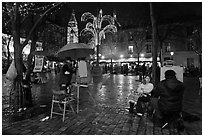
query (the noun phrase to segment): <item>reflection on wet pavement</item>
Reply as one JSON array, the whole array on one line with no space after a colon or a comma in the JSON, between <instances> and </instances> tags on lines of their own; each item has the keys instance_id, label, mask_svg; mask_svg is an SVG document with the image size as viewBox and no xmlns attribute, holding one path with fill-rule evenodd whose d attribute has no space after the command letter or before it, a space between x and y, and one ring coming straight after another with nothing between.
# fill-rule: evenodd
<instances>
[{"instance_id":1,"label":"reflection on wet pavement","mask_svg":"<svg viewBox=\"0 0 204 137\"><path fill-rule=\"evenodd\" d=\"M123 108L128 106L128 97L130 94L132 90L136 90L138 83L139 82L135 81L135 76L114 75L110 75L108 74L103 76L103 80L101 82L97 83L92 83L90 87L88 88L80 88L80 95L79 110L82 111L88 108L91 108L96 109L95 105L96 106L116 106L120 108ZM47 83L43 84L33 84L32 87L32 96L34 107L29 109L24 116L20 118L14 119L14 121L18 121L18 120L27 118L42 114L49 115L50 111L52 96L52 90L55 89L59 89L58 84L59 76L54 73L49 73L49 79Z\"/></svg>"},{"instance_id":2,"label":"reflection on wet pavement","mask_svg":"<svg viewBox=\"0 0 204 137\"><path fill-rule=\"evenodd\" d=\"M132 90L136 90L139 82L135 81L135 76L114 75L109 75L107 79L104 80L106 81L102 81L102 84L101 89L95 88L93 88L92 94L96 100L97 103L109 106L113 106L117 105L126 106L128 105L128 97L130 94ZM98 85L93 85L96 86Z\"/></svg>"},{"instance_id":3,"label":"reflection on wet pavement","mask_svg":"<svg viewBox=\"0 0 204 137\"><path fill-rule=\"evenodd\" d=\"M30 112L26 110L25 118L30 118L26 120L31 122L26 122L30 127L30 135L34 131L32 126L38 126L44 130L46 129L51 131L42 131L46 134L68 134L73 133L78 134L81 127L85 127L79 134L88 134L92 132L87 130L94 130L94 134L135 134L161 134L170 134L170 131L165 130L161 133L160 128L156 126L156 124L152 123L151 119L148 119L146 115L140 118L130 114L125 108L129 106L128 101L130 99L130 95L132 91L137 89L139 83L135 80L138 79L134 76L112 75L103 75L103 81L98 83L94 83L90 84L89 88L80 88L80 96L79 111L78 115L71 113L68 114L67 118L65 123L62 123L59 117L54 117L53 119L45 120L44 123L40 122L39 121L50 116L50 110L52 94L52 89L58 89L58 75L50 74L48 83L44 84L36 84L32 86L32 91L34 106ZM192 89L186 91L184 95L184 110L188 112L194 112L194 114L202 114L202 104L198 102L202 102L202 97L197 96L196 92L192 92ZM185 127L189 134L202 134L202 121L196 121L192 123L185 121ZM25 132L21 133L22 127L17 125L16 127L9 124L9 126L22 134L24 134L29 131L24 127ZM66 131L61 131L61 128L67 128L68 126L72 127ZM52 130L55 126L59 128L56 128L56 132ZM16 133L9 129L8 129L9 133ZM188 88L193 85L192 81L191 84L187 83L189 87ZM3 127L6 127L3 120ZM76 109L76 101L74 106ZM75 126L69 126L73 124ZM40 116L34 117L36 115Z\"/></svg>"}]
</instances>

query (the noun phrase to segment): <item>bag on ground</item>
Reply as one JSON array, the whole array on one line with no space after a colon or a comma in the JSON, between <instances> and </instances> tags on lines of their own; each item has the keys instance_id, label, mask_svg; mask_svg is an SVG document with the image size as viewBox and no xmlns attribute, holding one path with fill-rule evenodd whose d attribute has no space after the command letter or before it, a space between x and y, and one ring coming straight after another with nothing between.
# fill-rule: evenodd
<instances>
[{"instance_id":1,"label":"bag on ground","mask_svg":"<svg viewBox=\"0 0 204 137\"><path fill-rule=\"evenodd\" d=\"M15 63L14 60L13 60L6 74L6 78L9 80L13 81L16 77L17 75L17 71L15 67Z\"/></svg>"}]
</instances>

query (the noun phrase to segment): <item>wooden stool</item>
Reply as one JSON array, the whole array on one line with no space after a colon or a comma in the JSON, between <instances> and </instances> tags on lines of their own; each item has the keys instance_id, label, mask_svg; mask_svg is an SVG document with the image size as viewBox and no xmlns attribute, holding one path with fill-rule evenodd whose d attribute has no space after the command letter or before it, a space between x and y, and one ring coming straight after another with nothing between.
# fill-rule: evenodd
<instances>
[{"instance_id":1,"label":"wooden stool","mask_svg":"<svg viewBox=\"0 0 204 137\"><path fill-rule=\"evenodd\" d=\"M66 108L67 104L69 105L73 113L74 111L74 110L71 103L74 99L71 97L71 94L66 94L64 90L59 91L53 90L52 104L51 109L51 119L53 114L62 115L63 117L63 123L65 119L66 110L67 112ZM63 104L63 113L54 112L54 103Z\"/></svg>"}]
</instances>

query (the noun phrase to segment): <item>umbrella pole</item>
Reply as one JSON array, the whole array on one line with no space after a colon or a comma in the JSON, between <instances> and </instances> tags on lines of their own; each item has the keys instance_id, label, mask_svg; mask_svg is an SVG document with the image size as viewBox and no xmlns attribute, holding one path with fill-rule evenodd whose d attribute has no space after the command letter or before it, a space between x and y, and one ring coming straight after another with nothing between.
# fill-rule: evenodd
<instances>
[{"instance_id":1,"label":"umbrella pole","mask_svg":"<svg viewBox=\"0 0 204 137\"><path fill-rule=\"evenodd\" d=\"M77 87L77 115L79 111L79 94L80 86L77 81L77 75L78 77L77 73L79 73L78 66L78 59L76 62L76 74L75 83Z\"/></svg>"}]
</instances>

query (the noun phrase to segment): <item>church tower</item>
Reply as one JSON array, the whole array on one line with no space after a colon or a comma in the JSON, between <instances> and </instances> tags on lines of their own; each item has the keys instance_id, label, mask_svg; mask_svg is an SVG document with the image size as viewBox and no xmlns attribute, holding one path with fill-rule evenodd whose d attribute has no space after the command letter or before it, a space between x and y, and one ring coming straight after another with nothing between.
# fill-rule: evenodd
<instances>
[{"instance_id":1,"label":"church tower","mask_svg":"<svg viewBox=\"0 0 204 137\"><path fill-rule=\"evenodd\" d=\"M67 32L67 44L72 43L78 43L78 27L77 22L75 16L74 10L73 9L72 14L68 23Z\"/></svg>"}]
</instances>

